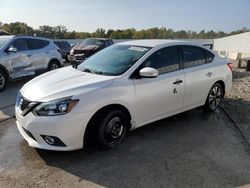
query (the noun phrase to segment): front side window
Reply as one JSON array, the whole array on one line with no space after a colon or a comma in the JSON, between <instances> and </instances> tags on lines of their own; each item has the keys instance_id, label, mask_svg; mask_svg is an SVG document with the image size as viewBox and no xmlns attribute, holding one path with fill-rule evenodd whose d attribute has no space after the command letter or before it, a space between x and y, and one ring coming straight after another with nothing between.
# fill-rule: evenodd
<instances>
[{"instance_id":1,"label":"front side window","mask_svg":"<svg viewBox=\"0 0 250 188\"><path fill-rule=\"evenodd\" d=\"M114 43L110 40L108 41L109 45L109 46L113 44Z\"/></svg>"},{"instance_id":2,"label":"front side window","mask_svg":"<svg viewBox=\"0 0 250 188\"><path fill-rule=\"evenodd\" d=\"M178 70L180 69L179 61L178 56L178 48L176 47L167 47L156 52L147 59L143 64L141 68L148 67L154 68L158 70L160 75L161 74L166 73Z\"/></svg>"},{"instance_id":3,"label":"front side window","mask_svg":"<svg viewBox=\"0 0 250 188\"><path fill-rule=\"evenodd\" d=\"M107 41L104 42L105 46L105 47L109 46L109 42Z\"/></svg>"},{"instance_id":4,"label":"front side window","mask_svg":"<svg viewBox=\"0 0 250 188\"><path fill-rule=\"evenodd\" d=\"M206 64L206 58L204 50L198 47L192 46L184 46L180 48L182 49L182 55L184 68L187 68L196 66L204 64Z\"/></svg>"},{"instance_id":5,"label":"front side window","mask_svg":"<svg viewBox=\"0 0 250 188\"><path fill-rule=\"evenodd\" d=\"M16 51L24 51L28 50L28 46L26 40L27 39L16 39L10 46L14 47L18 50Z\"/></svg>"},{"instance_id":6,"label":"front side window","mask_svg":"<svg viewBox=\"0 0 250 188\"><path fill-rule=\"evenodd\" d=\"M40 49L43 48L49 44L49 42L44 40L38 39L27 39L28 45L30 50Z\"/></svg>"},{"instance_id":7,"label":"front side window","mask_svg":"<svg viewBox=\"0 0 250 188\"><path fill-rule=\"evenodd\" d=\"M147 47L136 46L126 45L112 45L112 46L104 49L95 54L86 60L78 66L78 70L79 70L96 74L110 75L114 76L123 74L125 72L131 67L145 54L151 49Z\"/></svg>"}]
</instances>

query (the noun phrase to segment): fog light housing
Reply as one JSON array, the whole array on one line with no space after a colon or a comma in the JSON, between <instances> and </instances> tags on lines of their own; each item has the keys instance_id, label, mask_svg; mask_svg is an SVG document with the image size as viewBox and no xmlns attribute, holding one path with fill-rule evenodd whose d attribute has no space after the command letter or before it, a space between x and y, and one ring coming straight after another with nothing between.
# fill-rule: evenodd
<instances>
[{"instance_id":1,"label":"fog light housing","mask_svg":"<svg viewBox=\"0 0 250 188\"><path fill-rule=\"evenodd\" d=\"M65 147L66 146L58 137L47 135L41 135L41 136L47 144L54 146L58 146Z\"/></svg>"},{"instance_id":2,"label":"fog light housing","mask_svg":"<svg viewBox=\"0 0 250 188\"><path fill-rule=\"evenodd\" d=\"M48 136L45 136L44 140L49 144L52 145L56 142L55 141L52 137Z\"/></svg>"}]
</instances>

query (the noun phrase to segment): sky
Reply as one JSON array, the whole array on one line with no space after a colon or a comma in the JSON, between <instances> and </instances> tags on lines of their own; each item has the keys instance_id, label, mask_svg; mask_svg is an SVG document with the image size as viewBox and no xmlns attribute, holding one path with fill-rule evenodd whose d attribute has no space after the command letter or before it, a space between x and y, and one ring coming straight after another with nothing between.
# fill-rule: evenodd
<instances>
[{"instance_id":1,"label":"sky","mask_svg":"<svg viewBox=\"0 0 250 188\"><path fill-rule=\"evenodd\" d=\"M119 29L134 28L138 30L154 27L162 27L171 28L175 30L192 30L194 31L209 30L229 32L246 27L250 29L250 0L0 0L0 22L5 23L20 21L26 23L34 28L37 28L42 25L51 25L49 26L64 25L69 30L92 32L98 28L111 29Z\"/></svg>"}]
</instances>

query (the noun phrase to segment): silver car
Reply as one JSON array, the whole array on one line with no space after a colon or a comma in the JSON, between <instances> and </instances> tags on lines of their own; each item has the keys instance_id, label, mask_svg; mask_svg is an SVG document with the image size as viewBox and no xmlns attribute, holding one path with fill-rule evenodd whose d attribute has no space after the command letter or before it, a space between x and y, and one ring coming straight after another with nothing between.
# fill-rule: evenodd
<instances>
[{"instance_id":1,"label":"silver car","mask_svg":"<svg viewBox=\"0 0 250 188\"><path fill-rule=\"evenodd\" d=\"M8 81L38 74L47 71L59 68L63 65L63 60L58 47L54 44L52 40L45 38L36 37L30 36L23 36L0 36L0 91L4 90L8 82Z\"/></svg>"}]
</instances>

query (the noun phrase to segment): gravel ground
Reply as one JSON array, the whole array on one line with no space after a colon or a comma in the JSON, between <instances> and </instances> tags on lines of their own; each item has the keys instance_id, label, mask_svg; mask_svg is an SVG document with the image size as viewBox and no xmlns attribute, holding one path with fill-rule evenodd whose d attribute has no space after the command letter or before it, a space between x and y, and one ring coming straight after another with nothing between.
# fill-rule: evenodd
<instances>
[{"instance_id":1,"label":"gravel ground","mask_svg":"<svg viewBox=\"0 0 250 188\"><path fill-rule=\"evenodd\" d=\"M247 72L243 69L239 69L237 68L238 62L236 61L232 61L234 65L233 74L233 86L230 92L226 94L224 101L222 105L224 108L231 116L237 124L240 129L249 142L250 142L250 115L249 117L250 109L250 72Z\"/></svg>"}]
</instances>

